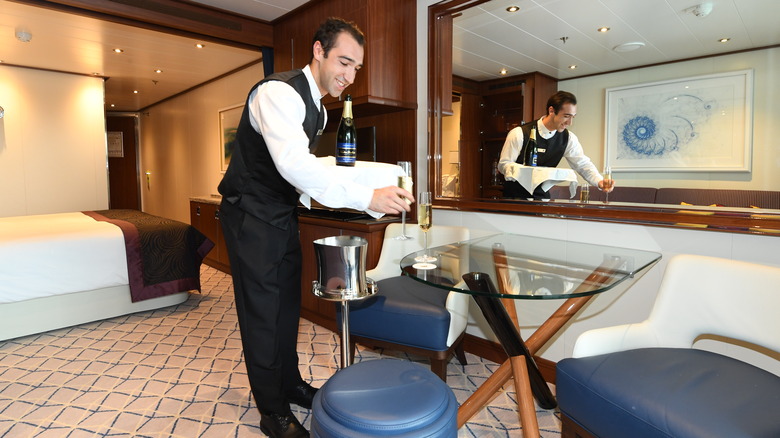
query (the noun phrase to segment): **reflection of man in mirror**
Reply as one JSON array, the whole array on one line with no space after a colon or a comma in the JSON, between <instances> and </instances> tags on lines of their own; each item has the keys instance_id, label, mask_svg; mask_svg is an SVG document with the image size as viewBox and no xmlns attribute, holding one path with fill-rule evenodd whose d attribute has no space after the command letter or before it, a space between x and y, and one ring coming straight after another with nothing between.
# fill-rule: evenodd
<instances>
[{"instance_id":1,"label":"reflection of man in mirror","mask_svg":"<svg viewBox=\"0 0 780 438\"><path fill-rule=\"evenodd\" d=\"M567 129L576 115L576 98L571 92L559 91L547 100L547 115L533 123L529 123L511 130L506 139L501 152L497 169L505 176L504 193L505 198L538 199L550 199L549 192L543 190L540 185L531 194L511 176L518 165L523 165L523 159L532 127L536 129L537 156L536 165L543 167L557 167L562 158L566 158L571 168L581 175L589 184L608 192L612 191L614 183L611 179L605 179L586 155L576 135Z\"/></svg>"}]
</instances>

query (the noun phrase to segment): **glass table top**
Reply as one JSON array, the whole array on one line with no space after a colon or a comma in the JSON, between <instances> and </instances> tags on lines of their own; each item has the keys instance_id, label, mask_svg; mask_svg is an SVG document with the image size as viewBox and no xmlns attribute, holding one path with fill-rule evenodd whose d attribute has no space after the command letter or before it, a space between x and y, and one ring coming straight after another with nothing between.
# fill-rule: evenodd
<instances>
[{"instance_id":1,"label":"glass table top","mask_svg":"<svg viewBox=\"0 0 780 438\"><path fill-rule=\"evenodd\" d=\"M655 252L511 234L498 234L441 246L429 248L428 255L435 257L436 261L424 263L414 260L422 256L424 251L419 251L405 256L399 263L404 274L433 286L471 294L524 299L557 299L591 295L608 290L648 268L661 259L661 254ZM493 287L490 292L482 290L470 290L463 280L463 274L487 275Z\"/></svg>"}]
</instances>

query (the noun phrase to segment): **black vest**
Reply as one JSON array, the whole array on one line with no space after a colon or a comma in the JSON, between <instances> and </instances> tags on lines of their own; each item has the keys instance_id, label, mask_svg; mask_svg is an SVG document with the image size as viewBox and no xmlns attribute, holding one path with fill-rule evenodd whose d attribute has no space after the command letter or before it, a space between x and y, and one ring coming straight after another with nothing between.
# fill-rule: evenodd
<instances>
[{"instance_id":1,"label":"black vest","mask_svg":"<svg viewBox=\"0 0 780 438\"><path fill-rule=\"evenodd\" d=\"M564 155L569 139L569 131L565 130L559 133L557 132L549 139L545 139L540 136L537 129L537 134L536 138L538 155L537 156L537 166L542 167L557 167ZM504 186L504 198L518 198L525 199L529 198L540 199L550 199L549 193L541 189L541 186L537 187L532 195L526 190L516 181L505 181ZM531 123L526 124L521 127L523 134L523 145L520 153L516 160L517 164L523 164L523 160L530 138L530 134L531 128L537 126L538 120Z\"/></svg>"},{"instance_id":2,"label":"black vest","mask_svg":"<svg viewBox=\"0 0 780 438\"><path fill-rule=\"evenodd\" d=\"M228 169L218 187L218 191L223 197L223 202L230 202L250 214L280 229L287 229L298 202L299 195L291 184L281 176L275 166L263 137L250 125L248 97L237 129L234 148ZM323 128L324 118L313 100L308 82L302 70L294 70L287 72L270 75L253 86L249 95L261 84L274 80L285 82L294 88L300 95L306 106L306 114L302 127L310 141L309 146L310 151L314 150L319 139L318 130Z\"/></svg>"}]
</instances>

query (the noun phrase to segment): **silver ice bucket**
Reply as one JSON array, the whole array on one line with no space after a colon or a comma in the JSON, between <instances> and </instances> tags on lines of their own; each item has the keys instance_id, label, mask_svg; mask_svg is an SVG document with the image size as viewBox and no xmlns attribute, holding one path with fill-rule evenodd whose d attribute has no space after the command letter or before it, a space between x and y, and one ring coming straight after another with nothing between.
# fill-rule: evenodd
<instances>
[{"instance_id":1,"label":"silver ice bucket","mask_svg":"<svg viewBox=\"0 0 780 438\"><path fill-rule=\"evenodd\" d=\"M312 290L314 294L323 299L335 301L347 301L363 299L375 294L377 289L374 281L366 277L365 273L367 246L367 240L363 238L354 236L333 236L315 240L313 243L318 263L318 280L313 281Z\"/></svg>"}]
</instances>

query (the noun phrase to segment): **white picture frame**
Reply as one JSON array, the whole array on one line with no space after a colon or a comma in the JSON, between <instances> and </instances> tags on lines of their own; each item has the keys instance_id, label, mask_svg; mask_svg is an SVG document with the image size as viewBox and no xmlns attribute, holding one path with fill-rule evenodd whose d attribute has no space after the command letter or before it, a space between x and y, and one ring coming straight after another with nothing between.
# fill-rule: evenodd
<instances>
[{"instance_id":1,"label":"white picture frame","mask_svg":"<svg viewBox=\"0 0 780 438\"><path fill-rule=\"evenodd\" d=\"M753 69L737 71L606 89L606 162L613 171L638 172L751 172L752 145Z\"/></svg>"}]
</instances>

